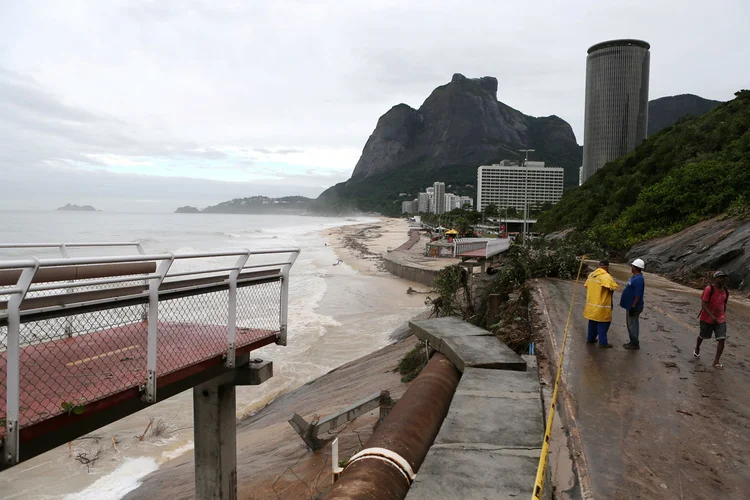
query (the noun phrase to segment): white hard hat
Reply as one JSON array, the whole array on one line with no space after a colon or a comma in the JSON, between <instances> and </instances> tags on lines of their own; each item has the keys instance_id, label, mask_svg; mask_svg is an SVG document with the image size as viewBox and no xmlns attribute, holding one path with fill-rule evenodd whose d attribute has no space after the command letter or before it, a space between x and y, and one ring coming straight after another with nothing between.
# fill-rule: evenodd
<instances>
[{"instance_id":1,"label":"white hard hat","mask_svg":"<svg viewBox=\"0 0 750 500\"><path fill-rule=\"evenodd\" d=\"M632 262L632 266L634 266L640 269L644 269L645 265L644 261L641 259L636 259Z\"/></svg>"}]
</instances>

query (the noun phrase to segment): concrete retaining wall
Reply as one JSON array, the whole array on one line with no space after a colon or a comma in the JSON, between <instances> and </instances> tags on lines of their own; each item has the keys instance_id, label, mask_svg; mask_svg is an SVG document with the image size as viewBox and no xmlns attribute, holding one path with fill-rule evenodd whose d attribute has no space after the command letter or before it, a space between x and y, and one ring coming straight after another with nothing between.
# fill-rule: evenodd
<instances>
[{"instance_id":1,"label":"concrete retaining wall","mask_svg":"<svg viewBox=\"0 0 750 500\"><path fill-rule=\"evenodd\" d=\"M529 498L532 494L542 446L545 426L539 375L535 357L519 357L490 332L451 317L409 322L414 334L450 359L462 374L447 415L436 438L418 472L406 500L456 499L473 500L516 498ZM543 498L550 499L552 487L548 479Z\"/></svg>"},{"instance_id":2,"label":"concrete retaining wall","mask_svg":"<svg viewBox=\"0 0 750 500\"><path fill-rule=\"evenodd\" d=\"M401 260L395 251L385 255L384 254L383 259L385 267L389 272L401 278L419 283L432 288L435 278L439 270L418 267L418 265Z\"/></svg>"}]
</instances>

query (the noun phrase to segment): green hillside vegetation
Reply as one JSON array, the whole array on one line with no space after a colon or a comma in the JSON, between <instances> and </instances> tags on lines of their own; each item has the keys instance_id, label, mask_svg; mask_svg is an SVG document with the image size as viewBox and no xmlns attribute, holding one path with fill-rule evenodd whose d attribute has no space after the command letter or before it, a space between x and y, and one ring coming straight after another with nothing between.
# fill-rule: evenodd
<instances>
[{"instance_id":1,"label":"green hillside vegetation","mask_svg":"<svg viewBox=\"0 0 750 500\"><path fill-rule=\"evenodd\" d=\"M677 232L700 221L725 213L736 216L748 214L750 205L750 90L736 92L736 98L697 118L685 117L646 140L630 154L606 165L598 171L582 186L567 192L556 206L539 217L536 228L545 233L572 227L587 232L590 236L611 249L623 249L644 240Z\"/></svg>"}]
</instances>

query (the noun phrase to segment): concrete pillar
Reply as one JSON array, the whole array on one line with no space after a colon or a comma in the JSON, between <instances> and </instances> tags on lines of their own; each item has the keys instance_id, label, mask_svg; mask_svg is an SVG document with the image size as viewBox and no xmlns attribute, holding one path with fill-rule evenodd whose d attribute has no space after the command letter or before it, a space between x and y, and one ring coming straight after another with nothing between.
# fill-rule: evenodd
<instances>
[{"instance_id":1,"label":"concrete pillar","mask_svg":"<svg viewBox=\"0 0 750 500\"><path fill-rule=\"evenodd\" d=\"M236 400L234 383L220 385L220 377L193 388L194 415L195 496L197 500L237 500L236 448Z\"/></svg>"},{"instance_id":2,"label":"concrete pillar","mask_svg":"<svg viewBox=\"0 0 750 500\"><path fill-rule=\"evenodd\" d=\"M488 298L487 327L488 331L493 325L498 324L499 318L500 307L502 303L502 295L498 294L490 294Z\"/></svg>"}]
</instances>

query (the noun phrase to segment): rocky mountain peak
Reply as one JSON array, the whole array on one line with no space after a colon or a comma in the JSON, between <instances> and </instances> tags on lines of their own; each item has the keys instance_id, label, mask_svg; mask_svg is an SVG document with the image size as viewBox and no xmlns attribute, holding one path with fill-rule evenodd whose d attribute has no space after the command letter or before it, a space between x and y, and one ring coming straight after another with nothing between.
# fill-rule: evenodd
<instances>
[{"instance_id":1,"label":"rocky mountain peak","mask_svg":"<svg viewBox=\"0 0 750 500\"><path fill-rule=\"evenodd\" d=\"M543 147L565 152L566 161L573 160L570 165L558 165L569 168L568 184L576 183L580 152L570 125L560 119L530 117L497 100L498 80L494 77L469 78L456 72L450 82L435 89L418 109L402 104L395 106L380 118L376 128L368 140L349 182L356 182L411 165L419 165L438 168L462 165L475 169L482 164L516 157L518 148L530 147L542 151Z\"/></svg>"}]
</instances>

